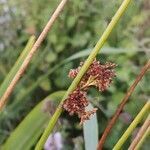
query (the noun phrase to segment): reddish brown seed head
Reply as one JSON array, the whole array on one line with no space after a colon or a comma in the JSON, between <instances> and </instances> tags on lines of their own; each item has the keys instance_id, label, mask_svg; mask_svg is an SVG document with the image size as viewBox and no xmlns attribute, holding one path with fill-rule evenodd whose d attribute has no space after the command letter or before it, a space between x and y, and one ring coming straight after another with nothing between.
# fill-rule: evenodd
<instances>
[{"instance_id":1,"label":"reddish brown seed head","mask_svg":"<svg viewBox=\"0 0 150 150\"><path fill-rule=\"evenodd\" d=\"M90 116L96 113L97 108L92 109L94 110L87 111L84 109L88 106L89 102L86 97L88 89L92 86L95 86L99 91L103 91L107 89L110 85L112 81L113 77L115 77L114 67L115 69L116 65L113 63L108 62L104 64L100 64L100 62L95 59L85 74L82 78L76 89L70 94L69 94L68 98L64 101L63 106L64 109L69 112L70 115L77 114L80 119L81 119L80 124L84 124L82 123L86 120L89 120ZM71 78L75 78L80 70L82 66L85 63L81 62L79 67L75 69L71 69L68 75Z\"/></svg>"}]
</instances>

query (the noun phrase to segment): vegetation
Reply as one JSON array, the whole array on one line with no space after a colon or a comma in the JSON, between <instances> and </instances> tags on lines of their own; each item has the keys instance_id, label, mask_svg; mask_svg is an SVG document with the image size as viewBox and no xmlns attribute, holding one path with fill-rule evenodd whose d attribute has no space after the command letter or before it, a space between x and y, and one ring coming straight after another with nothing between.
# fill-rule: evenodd
<instances>
[{"instance_id":1,"label":"vegetation","mask_svg":"<svg viewBox=\"0 0 150 150\"><path fill-rule=\"evenodd\" d=\"M84 61L91 51L104 31L122 2L122 0L117 1L113 0L110 2L103 0L90 0L86 1L76 0L68 2L60 16L57 20L36 54L33 58L26 72L18 83L9 99L9 101L4 109L0 113L0 149L12 150L15 144L15 149L34 149L43 132L46 127L51 116L54 112L68 87L72 81L68 76L69 70L79 66L79 62ZM79 125L80 119L75 115L70 117L65 110L60 117L52 134L59 132L63 140L63 149L90 149L95 148L98 143L98 138L101 137L108 122L112 116L129 88L149 58L150 54L150 43L149 14L150 4L148 0L132 1L124 15L116 26L98 55L97 58L101 63L110 62L117 64L115 71L116 75L110 87L105 92L99 92L93 88L89 90L87 95L92 107L98 107L97 113L88 121L84 123L83 128ZM21 1L13 0L7 1L0 0L0 22L1 26L0 31L0 98L3 92L10 82L6 82L11 80L20 64L15 63L18 56L22 62L27 52L27 48L22 52L27 42L32 35L38 36L58 4L59 0L51 0ZM150 77L148 71L134 91L129 101L125 106L120 116L106 140L104 149L112 149L130 124L148 100L150 91ZM127 149L133 140L137 129L141 127L149 112L148 108L146 112L136 128L123 146L122 149ZM141 146L143 150L147 150L150 143L145 137L145 144ZM30 42L31 46L33 45L34 37L32 37ZM12 68L13 64L16 64L13 71L9 72ZM19 56L21 53L22 59ZM7 75L9 73L9 78Z\"/></svg>"}]
</instances>

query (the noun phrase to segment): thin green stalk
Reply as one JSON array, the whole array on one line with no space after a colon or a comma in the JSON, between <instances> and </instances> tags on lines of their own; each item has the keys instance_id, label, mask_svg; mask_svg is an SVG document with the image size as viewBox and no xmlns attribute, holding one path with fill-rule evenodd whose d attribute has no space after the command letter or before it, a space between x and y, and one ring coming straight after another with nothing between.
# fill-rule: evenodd
<instances>
[{"instance_id":1,"label":"thin green stalk","mask_svg":"<svg viewBox=\"0 0 150 150\"><path fill-rule=\"evenodd\" d=\"M3 82L0 87L0 97L2 97L2 96L6 90L13 78L16 73L22 64L24 60L30 51L35 41L35 36L31 36L31 37L28 42L26 46L22 52L14 65L8 74Z\"/></svg>"},{"instance_id":2,"label":"thin green stalk","mask_svg":"<svg viewBox=\"0 0 150 150\"><path fill-rule=\"evenodd\" d=\"M150 102L148 99L148 102L147 102L139 113L127 129L119 140L114 147L113 150L120 150L122 146L133 131L138 124L139 122L140 124L140 122L146 113L150 111Z\"/></svg>"},{"instance_id":3,"label":"thin green stalk","mask_svg":"<svg viewBox=\"0 0 150 150\"><path fill-rule=\"evenodd\" d=\"M150 126L146 131L143 136L140 140L136 147L135 146L135 150L139 150L142 146L147 137L150 136Z\"/></svg>"},{"instance_id":4,"label":"thin green stalk","mask_svg":"<svg viewBox=\"0 0 150 150\"><path fill-rule=\"evenodd\" d=\"M109 36L113 29L116 25L121 17L124 13L126 9L131 1L132 0L124 0L116 13L109 24L101 37L92 51L82 67L75 79L74 79L72 83L65 94L60 104L56 110L48 125L48 126L45 130L42 136L37 144L35 149L37 150L41 150L49 135L52 131L59 117L62 112L62 107L61 107L63 102L74 89L76 88L82 77L85 73L95 58L99 51L102 47Z\"/></svg>"}]
</instances>

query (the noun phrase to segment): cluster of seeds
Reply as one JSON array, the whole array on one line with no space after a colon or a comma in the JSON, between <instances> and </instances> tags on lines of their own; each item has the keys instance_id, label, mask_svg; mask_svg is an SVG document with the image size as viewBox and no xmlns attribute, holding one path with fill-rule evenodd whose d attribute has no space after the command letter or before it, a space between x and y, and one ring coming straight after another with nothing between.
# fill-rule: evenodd
<instances>
[{"instance_id":1,"label":"cluster of seeds","mask_svg":"<svg viewBox=\"0 0 150 150\"><path fill-rule=\"evenodd\" d=\"M115 75L114 68L117 66L113 63L110 63L100 64L100 62L96 60L94 60L92 64L90 66L88 70L83 77L78 86L71 94L69 94L68 98L64 101L63 106L64 109L69 112L70 115L77 114L80 119L81 119L80 123L82 124L84 121L89 119L91 115L95 113L97 109L97 108L92 109L94 110L86 111L85 108L89 105L89 101L87 99L87 93L88 89L92 86L95 86L99 91L103 91L107 89L112 81L112 78L116 76ZM83 64L83 62L81 62L79 67L75 69L71 69L68 75L71 78L75 78L80 70Z\"/></svg>"}]
</instances>

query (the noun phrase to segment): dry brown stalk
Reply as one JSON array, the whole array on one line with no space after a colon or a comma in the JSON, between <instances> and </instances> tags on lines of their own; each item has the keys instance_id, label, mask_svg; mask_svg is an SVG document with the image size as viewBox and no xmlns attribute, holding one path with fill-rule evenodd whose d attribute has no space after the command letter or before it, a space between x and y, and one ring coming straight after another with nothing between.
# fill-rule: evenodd
<instances>
[{"instance_id":1,"label":"dry brown stalk","mask_svg":"<svg viewBox=\"0 0 150 150\"><path fill-rule=\"evenodd\" d=\"M16 85L19 80L23 75L29 64L32 59L33 56L38 49L48 33L55 21L58 17L63 9L68 0L62 0L52 15L48 22L39 36L37 40L33 46L30 52L27 56L23 63L22 64L20 68L16 74L8 87L3 95L0 99L0 112L2 109L5 105L8 100L8 99Z\"/></svg>"},{"instance_id":2,"label":"dry brown stalk","mask_svg":"<svg viewBox=\"0 0 150 150\"><path fill-rule=\"evenodd\" d=\"M115 113L112 118L108 123L107 127L106 127L100 140L99 141L98 146L98 150L102 150L103 146L108 135L111 130L116 122L126 103L128 102L129 98L133 92L135 88L145 74L148 70L149 68L150 70L150 60L148 60L148 61L141 70L141 71L137 77L132 85L131 85L122 101L121 102Z\"/></svg>"}]
</instances>

